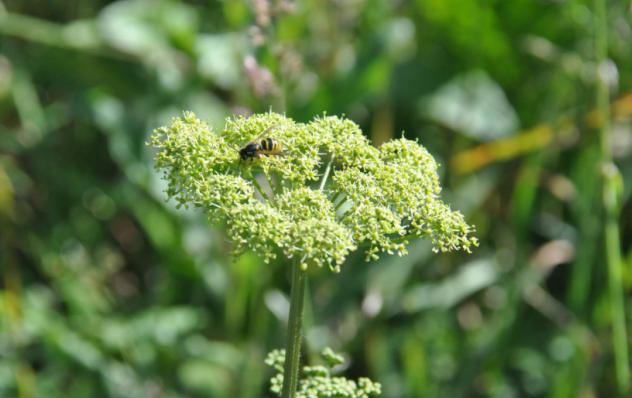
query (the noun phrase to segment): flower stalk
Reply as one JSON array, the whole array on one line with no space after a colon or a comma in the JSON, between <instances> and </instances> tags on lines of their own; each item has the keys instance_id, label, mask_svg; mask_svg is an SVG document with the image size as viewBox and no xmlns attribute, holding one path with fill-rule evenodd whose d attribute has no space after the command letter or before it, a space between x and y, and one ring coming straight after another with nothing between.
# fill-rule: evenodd
<instances>
[{"instance_id":1,"label":"flower stalk","mask_svg":"<svg viewBox=\"0 0 632 398\"><path fill-rule=\"evenodd\" d=\"M300 260L296 256L293 261L292 270L292 281L290 299L290 309L287 329L286 356L284 367L284 375L282 393L282 398L294 398L296 394L299 372L300 353L302 332L303 307L306 284L306 271L302 269Z\"/></svg>"},{"instance_id":2,"label":"flower stalk","mask_svg":"<svg viewBox=\"0 0 632 398\"><path fill-rule=\"evenodd\" d=\"M271 202L272 202L272 199L263 188L257 181L254 177L251 181L256 188L259 193L266 201ZM271 183L270 186L272 190L273 188L272 184Z\"/></svg>"},{"instance_id":3,"label":"flower stalk","mask_svg":"<svg viewBox=\"0 0 632 398\"><path fill-rule=\"evenodd\" d=\"M595 20L597 71L597 103L602 122L600 131L603 184L603 204L605 212L604 232L606 257L608 268L608 292L611 310L613 335L613 350L615 361L615 371L619 397L628 397L631 389L629 360L625 314L625 304L624 284L622 274L623 263L621 254L620 231L618 221L621 207L622 179L619 171L613 162L611 116L607 70L608 54L606 0L595 0L594 4L596 16Z\"/></svg>"}]
</instances>

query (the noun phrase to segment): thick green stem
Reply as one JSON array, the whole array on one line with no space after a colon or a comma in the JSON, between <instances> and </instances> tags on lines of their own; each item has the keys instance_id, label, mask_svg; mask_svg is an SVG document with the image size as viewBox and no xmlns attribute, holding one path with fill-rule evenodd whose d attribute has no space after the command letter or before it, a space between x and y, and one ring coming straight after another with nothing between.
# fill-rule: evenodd
<instances>
[{"instance_id":1,"label":"thick green stem","mask_svg":"<svg viewBox=\"0 0 632 398\"><path fill-rule=\"evenodd\" d=\"M628 364L628 348L626 335L625 312L624 303L625 297L622 276L622 266L620 242L620 232L618 222L620 206L619 195L621 181L620 174L612 162L612 141L610 115L609 90L606 73L606 66L608 49L607 38L606 0L595 0L596 41L597 73L597 101L602 123L601 130L601 140L602 164L604 177L603 196L603 203L606 215L604 229L605 237L606 255L608 266L610 307L612 311L613 346L618 393L620 397L629 397L630 385L630 370Z\"/></svg>"},{"instance_id":2,"label":"thick green stem","mask_svg":"<svg viewBox=\"0 0 632 398\"><path fill-rule=\"evenodd\" d=\"M295 397L299 373L300 347L301 347L303 307L306 284L306 273L301 267L301 260L295 255L292 268L292 281L290 301L290 309L287 332L286 352L284 370L284 377L282 393L282 398L291 398Z\"/></svg>"}]
</instances>

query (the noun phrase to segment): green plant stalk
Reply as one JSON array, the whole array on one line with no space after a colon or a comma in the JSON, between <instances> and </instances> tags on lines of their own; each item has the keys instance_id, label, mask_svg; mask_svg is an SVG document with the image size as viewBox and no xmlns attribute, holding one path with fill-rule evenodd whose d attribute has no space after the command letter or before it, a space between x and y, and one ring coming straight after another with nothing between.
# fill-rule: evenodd
<instances>
[{"instance_id":1,"label":"green plant stalk","mask_svg":"<svg viewBox=\"0 0 632 398\"><path fill-rule=\"evenodd\" d=\"M622 277L622 261L620 247L620 232L616 215L616 189L610 181L615 177L606 177L604 189L604 204L606 208L605 239L608 267L609 293L611 305L613 329L613 347L615 359L616 373L618 390L621 397L627 397L630 390L630 375L627 337L624 302L625 298ZM613 202L613 206L607 204Z\"/></svg>"},{"instance_id":2,"label":"green plant stalk","mask_svg":"<svg viewBox=\"0 0 632 398\"><path fill-rule=\"evenodd\" d=\"M341 222L347 219L350 215L354 213L351 209L352 209L351 206L348 210L343 213L338 217L338 221Z\"/></svg>"},{"instance_id":3,"label":"green plant stalk","mask_svg":"<svg viewBox=\"0 0 632 398\"><path fill-rule=\"evenodd\" d=\"M319 191L323 191L331 169L333 162L335 158L335 154L332 154L330 159L326 167L326 169L322 178L321 184L319 189L321 190Z\"/></svg>"},{"instance_id":4,"label":"green plant stalk","mask_svg":"<svg viewBox=\"0 0 632 398\"><path fill-rule=\"evenodd\" d=\"M335 203L338 198L342 193L343 192L339 191L335 193L333 197L331 197L330 201L333 203Z\"/></svg>"},{"instance_id":5,"label":"green plant stalk","mask_svg":"<svg viewBox=\"0 0 632 398\"><path fill-rule=\"evenodd\" d=\"M301 261L295 255L292 268L292 281L290 299L290 308L287 332L286 352L284 368L284 375L282 393L282 398L295 398L298 381L300 353L302 332L302 324L304 297L306 285L306 272L301 267Z\"/></svg>"},{"instance_id":6,"label":"green plant stalk","mask_svg":"<svg viewBox=\"0 0 632 398\"><path fill-rule=\"evenodd\" d=\"M601 129L602 172L604 176L603 195L603 203L605 211L605 223L604 227L606 255L608 267L609 292L612 315L613 339L613 348L615 360L615 368L618 393L620 397L627 397L630 390L630 370L628 366L628 350L626 334L624 299L624 291L622 279L622 264L618 220L619 213L618 186L621 181L619 173L613 163L610 115L609 90L608 84L601 72L601 68L607 61L607 35L606 0L595 0L596 42L597 78L597 103L602 122Z\"/></svg>"},{"instance_id":7,"label":"green plant stalk","mask_svg":"<svg viewBox=\"0 0 632 398\"><path fill-rule=\"evenodd\" d=\"M264 173L265 176L272 192L273 192L275 196L279 196L282 194L279 189L277 185L278 184L275 184L271 177L268 173Z\"/></svg>"},{"instance_id":8,"label":"green plant stalk","mask_svg":"<svg viewBox=\"0 0 632 398\"><path fill-rule=\"evenodd\" d=\"M264 190L261 186L256 180L256 178L253 174L253 179L251 180L253 184L257 189L263 198L269 202L272 202L272 200Z\"/></svg>"},{"instance_id":9,"label":"green plant stalk","mask_svg":"<svg viewBox=\"0 0 632 398\"><path fill-rule=\"evenodd\" d=\"M336 211L346 203L348 202L347 197L345 197L335 206L334 211Z\"/></svg>"}]
</instances>

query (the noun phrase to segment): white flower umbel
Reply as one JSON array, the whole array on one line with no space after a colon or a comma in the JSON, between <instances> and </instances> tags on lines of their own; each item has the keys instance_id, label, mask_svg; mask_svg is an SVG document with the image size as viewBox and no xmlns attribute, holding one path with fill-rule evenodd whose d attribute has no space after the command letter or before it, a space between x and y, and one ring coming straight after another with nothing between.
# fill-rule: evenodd
<instances>
[{"instance_id":1,"label":"white flower umbel","mask_svg":"<svg viewBox=\"0 0 632 398\"><path fill-rule=\"evenodd\" d=\"M458 211L453 211L439 199L440 188L436 170L438 166L432 156L416 142L402 138L384 144L378 148L373 147L355 123L347 119L327 116L317 118L309 124L296 123L283 115L272 113L229 119L220 133L188 111L183 118L174 118L171 126L155 130L151 143L161 150L156 159L156 168L163 171L163 178L168 181L167 194L181 205L201 208L208 212L211 223L227 222L227 233L234 246L234 255L238 256L247 250L252 250L268 261L276 256L277 247L289 258L298 257L303 268L313 264L320 266L327 264L336 272L349 253L359 247L366 247L367 260L377 258L380 252L406 254L406 244L414 237L429 237L436 251L467 250L478 242L468 235L473 231ZM268 136L282 142L284 156L262 156L243 165L240 176L238 172L239 155L235 148L240 148L271 126L278 126ZM262 187L253 176L253 171L262 171L271 187ZM255 199L254 191L259 191L264 200ZM328 185L320 179L331 177Z\"/></svg>"}]
</instances>

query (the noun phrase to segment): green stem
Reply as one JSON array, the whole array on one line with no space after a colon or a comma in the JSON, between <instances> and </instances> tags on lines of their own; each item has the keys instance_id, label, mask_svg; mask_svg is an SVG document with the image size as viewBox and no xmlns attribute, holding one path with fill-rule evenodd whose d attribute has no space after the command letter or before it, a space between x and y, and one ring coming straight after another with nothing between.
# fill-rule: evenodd
<instances>
[{"instance_id":1,"label":"green stem","mask_svg":"<svg viewBox=\"0 0 632 398\"><path fill-rule=\"evenodd\" d=\"M347 203L347 201L346 197L344 198L335 206L334 211L337 211L340 207L346 203Z\"/></svg>"},{"instance_id":2,"label":"green stem","mask_svg":"<svg viewBox=\"0 0 632 398\"><path fill-rule=\"evenodd\" d=\"M616 188L610 181L616 178L616 176L606 177L604 189L604 203L607 213L605 227L605 241L608 266L609 293L611 305L613 329L613 346L615 361L618 390L621 397L628 397L630 389L630 370L628 366L628 350L625 314L625 298L622 274L622 262L620 244L620 234L616 206L617 198ZM609 201L614 205L608 205Z\"/></svg>"},{"instance_id":3,"label":"green stem","mask_svg":"<svg viewBox=\"0 0 632 398\"><path fill-rule=\"evenodd\" d=\"M603 203L605 211L605 223L604 227L606 254L608 266L609 293L612 313L613 341L613 348L615 360L615 372L619 397L629 397L630 385L630 370L628 366L628 348L626 335L625 312L624 303L625 297L622 276L622 266L620 242L620 232L618 222L620 206L617 199L621 181L620 175L613 163L610 115L609 89L608 84L603 75L602 68L606 66L608 49L607 38L606 0L595 0L596 27L597 94L598 107L602 122L600 136L601 140L602 162L604 172Z\"/></svg>"},{"instance_id":4,"label":"green stem","mask_svg":"<svg viewBox=\"0 0 632 398\"><path fill-rule=\"evenodd\" d=\"M279 183L279 191L281 195L285 193L285 183L283 179L277 171L277 179Z\"/></svg>"},{"instance_id":5,"label":"green stem","mask_svg":"<svg viewBox=\"0 0 632 398\"><path fill-rule=\"evenodd\" d=\"M300 353L304 296L306 285L306 273L301 267L301 262L298 256L294 256L292 271L292 281L290 301L290 310L288 324L283 386L282 393L282 398L295 398L298 381Z\"/></svg>"},{"instance_id":6,"label":"green stem","mask_svg":"<svg viewBox=\"0 0 632 398\"><path fill-rule=\"evenodd\" d=\"M269 185L272 192L274 192L275 195L278 196L281 194L276 184L274 184L270 175L266 173L264 173Z\"/></svg>"},{"instance_id":7,"label":"green stem","mask_svg":"<svg viewBox=\"0 0 632 398\"><path fill-rule=\"evenodd\" d=\"M335 203L338 198L342 193L342 191L337 191L331 199L330 198L331 203Z\"/></svg>"},{"instance_id":8,"label":"green stem","mask_svg":"<svg viewBox=\"0 0 632 398\"><path fill-rule=\"evenodd\" d=\"M256 181L256 178L253 174L253 178L252 181L255 186L263 198L270 202L272 202L272 200L263 189L260 184Z\"/></svg>"},{"instance_id":9,"label":"green stem","mask_svg":"<svg viewBox=\"0 0 632 398\"><path fill-rule=\"evenodd\" d=\"M320 187L321 192L324 188L330 172L335 156L335 154L332 154L330 159L327 165L324 175L323 175Z\"/></svg>"},{"instance_id":10,"label":"green stem","mask_svg":"<svg viewBox=\"0 0 632 398\"><path fill-rule=\"evenodd\" d=\"M349 209L340 215L340 217L338 217L338 221L341 222L345 220L350 215L354 212L351 211L351 208L349 208Z\"/></svg>"}]
</instances>

